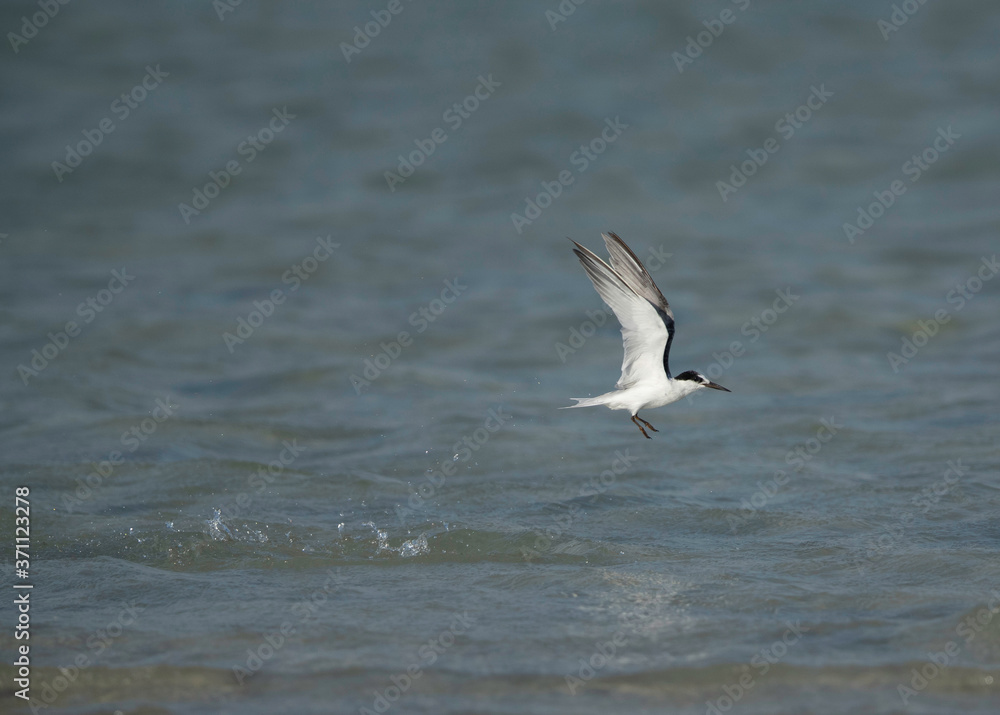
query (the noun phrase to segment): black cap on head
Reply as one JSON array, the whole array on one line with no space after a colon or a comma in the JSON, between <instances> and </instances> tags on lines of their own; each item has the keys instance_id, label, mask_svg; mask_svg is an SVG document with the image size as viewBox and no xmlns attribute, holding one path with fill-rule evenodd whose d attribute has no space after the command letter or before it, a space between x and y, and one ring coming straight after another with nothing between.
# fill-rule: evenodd
<instances>
[{"instance_id":1,"label":"black cap on head","mask_svg":"<svg viewBox=\"0 0 1000 715\"><path fill-rule=\"evenodd\" d=\"M710 380L706 377L698 372L689 370L681 373L674 380L687 380L699 383L700 384L705 387L723 391L730 392L728 389Z\"/></svg>"}]
</instances>

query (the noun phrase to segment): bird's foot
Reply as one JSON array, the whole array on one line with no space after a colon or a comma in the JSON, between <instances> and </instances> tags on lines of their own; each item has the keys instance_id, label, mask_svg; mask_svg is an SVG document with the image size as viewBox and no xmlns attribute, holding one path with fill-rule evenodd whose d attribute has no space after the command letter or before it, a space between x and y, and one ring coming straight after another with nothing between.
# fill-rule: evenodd
<instances>
[{"instance_id":1,"label":"bird's foot","mask_svg":"<svg viewBox=\"0 0 1000 715\"><path fill-rule=\"evenodd\" d=\"M640 430L644 437L651 440L651 438L646 432L642 425L637 422L637 416L633 415L631 420ZM655 431L657 431L650 425L640 418L638 420L644 422L648 426Z\"/></svg>"},{"instance_id":2,"label":"bird's foot","mask_svg":"<svg viewBox=\"0 0 1000 715\"><path fill-rule=\"evenodd\" d=\"M655 432L659 431L648 422L642 418L640 418L636 415L637 419L639 419L646 427Z\"/></svg>"}]
</instances>

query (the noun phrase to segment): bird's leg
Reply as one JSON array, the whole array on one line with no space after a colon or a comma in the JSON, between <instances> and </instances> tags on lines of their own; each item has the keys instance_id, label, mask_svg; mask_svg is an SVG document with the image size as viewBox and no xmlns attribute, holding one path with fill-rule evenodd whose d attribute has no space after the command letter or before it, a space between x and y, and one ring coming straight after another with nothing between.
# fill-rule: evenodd
<instances>
[{"instance_id":1,"label":"bird's leg","mask_svg":"<svg viewBox=\"0 0 1000 715\"><path fill-rule=\"evenodd\" d=\"M642 423L643 422L646 427L655 432L659 431L648 422L642 418L639 418L637 414L636 416L638 420L639 419Z\"/></svg>"},{"instance_id":2,"label":"bird's leg","mask_svg":"<svg viewBox=\"0 0 1000 715\"><path fill-rule=\"evenodd\" d=\"M651 439L644 429L642 425L641 425L636 421L637 417L636 415L632 415L631 421L639 428L642 433L647 439ZM639 417L640 421L646 422L640 418Z\"/></svg>"}]
</instances>

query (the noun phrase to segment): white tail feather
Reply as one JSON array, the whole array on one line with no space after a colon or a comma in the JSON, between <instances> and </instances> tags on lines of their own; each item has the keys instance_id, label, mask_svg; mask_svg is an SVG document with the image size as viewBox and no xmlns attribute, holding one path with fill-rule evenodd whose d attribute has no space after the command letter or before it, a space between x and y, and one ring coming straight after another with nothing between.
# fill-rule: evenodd
<instances>
[{"instance_id":1,"label":"white tail feather","mask_svg":"<svg viewBox=\"0 0 1000 715\"><path fill-rule=\"evenodd\" d=\"M569 398L577 402L577 404L562 407L559 409L569 409L582 407L599 406L607 404L612 393L608 393L597 397L587 398Z\"/></svg>"}]
</instances>

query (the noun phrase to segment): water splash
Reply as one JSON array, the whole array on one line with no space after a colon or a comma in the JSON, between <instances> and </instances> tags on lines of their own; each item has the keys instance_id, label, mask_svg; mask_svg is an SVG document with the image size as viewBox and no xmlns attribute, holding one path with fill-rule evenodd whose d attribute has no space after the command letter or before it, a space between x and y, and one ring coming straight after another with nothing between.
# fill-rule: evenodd
<instances>
[{"instance_id":1,"label":"water splash","mask_svg":"<svg viewBox=\"0 0 1000 715\"><path fill-rule=\"evenodd\" d=\"M212 539L217 541L232 540L237 540L230 530L222 521L221 510L217 508L213 508L213 518L205 522L208 526L208 534Z\"/></svg>"},{"instance_id":2,"label":"water splash","mask_svg":"<svg viewBox=\"0 0 1000 715\"><path fill-rule=\"evenodd\" d=\"M377 537L377 543L376 556L384 551L396 551L388 546L388 535L386 531L378 528L372 520L364 523L361 525L370 527Z\"/></svg>"},{"instance_id":3,"label":"water splash","mask_svg":"<svg viewBox=\"0 0 1000 715\"><path fill-rule=\"evenodd\" d=\"M411 557L430 552L426 536L423 532L417 539L405 541L399 548L399 552L402 557Z\"/></svg>"},{"instance_id":4,"label":"water splash","mask_svg":"<svg viewBox=\"0 0 1000 715\"><path fill-rule=\"evenodd\" d=\"M398 547L393 547L389 545L388 534L385 530L378 528L373 521L363 522L362 526L370 527L377 538L377 545L375 555L383 554L383 552L396 553L403 557L411 557L431 552L430 551L426 535L422 533L418 538L405 541Z\"/></svg>"}]
</instances>

